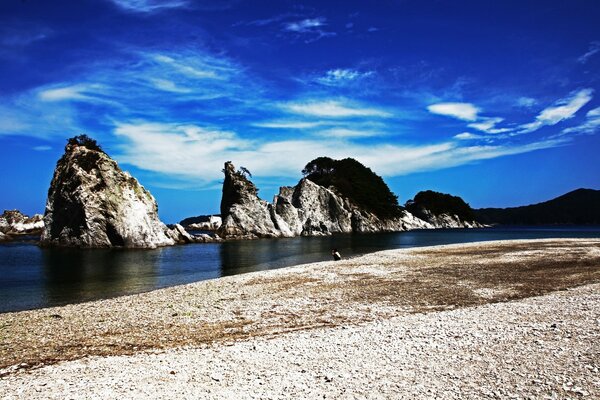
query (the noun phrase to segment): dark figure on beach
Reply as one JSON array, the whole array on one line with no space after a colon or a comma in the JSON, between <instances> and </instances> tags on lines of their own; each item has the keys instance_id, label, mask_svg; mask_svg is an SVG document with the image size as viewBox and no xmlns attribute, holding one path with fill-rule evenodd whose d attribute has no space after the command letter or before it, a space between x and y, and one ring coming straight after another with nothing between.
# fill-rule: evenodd
<instances>
[{"instance_id":1,"label":"dark figure on beach","mask_svg":"<svg viewBox=\"0 0 600 400\"><path fill-rule=\"evenodd\" d=\"M338 261L341 260L341 256L337 249L332 249L332 255L334 259L334 261Z\"/></svg>"}]
</instances>

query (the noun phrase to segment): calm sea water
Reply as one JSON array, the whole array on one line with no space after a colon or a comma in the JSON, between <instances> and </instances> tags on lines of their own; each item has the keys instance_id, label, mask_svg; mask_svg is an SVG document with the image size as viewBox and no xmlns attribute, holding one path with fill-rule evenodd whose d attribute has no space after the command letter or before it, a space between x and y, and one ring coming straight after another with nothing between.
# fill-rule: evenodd
<instances>
[{"instance_id":1,"label":"calm sea water","mask_svg":"<svg viewBox=\"0 0 600 400\"><path fill-rule=\"evenodd\" d=\"M230 242L219 244L197 244L148 250L126 250L108 249L90 250L68 249L42 249L31 243L9 243L0 245L0 312L5 312L61 305L148 291L154 289L225 276L332 259L329 252L336 247L345 258L380 250L445 244L508 239L559 238L600 238L600 226L555 227L510 227L479 229L426 230L396 233L339 235L328 237L272 239Z\"/></svg>"}]
</instances>

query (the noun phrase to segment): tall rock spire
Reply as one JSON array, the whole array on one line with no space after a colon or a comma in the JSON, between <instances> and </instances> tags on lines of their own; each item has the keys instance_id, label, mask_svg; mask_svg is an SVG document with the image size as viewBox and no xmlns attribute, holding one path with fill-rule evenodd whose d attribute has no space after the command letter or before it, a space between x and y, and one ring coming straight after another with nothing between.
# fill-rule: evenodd
<instances>
[{"instance_id":1,"label":"tall rock spire","mask_svg":"<svg viewBox=\"0 0 600 400\"><path fill-rule=\"evenodd\" d=\"M176 241L169 229L159 220L157 204L153 196L128 173L121 170L115 161L100 149L94 141L86 136L81 136L69 140L63 156L58 161L48 193L44 219L45 226L40 243L45 246L93 247L108 247L153 248L158 246L173 245Z\"/></svg>"}]
</instances>

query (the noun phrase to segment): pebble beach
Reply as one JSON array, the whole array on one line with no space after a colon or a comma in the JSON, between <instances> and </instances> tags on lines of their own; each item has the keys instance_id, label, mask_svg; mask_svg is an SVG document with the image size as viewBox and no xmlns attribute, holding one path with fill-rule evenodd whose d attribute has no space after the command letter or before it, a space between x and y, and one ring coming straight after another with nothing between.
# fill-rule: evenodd
<instances>
[{"instance_id":1,"label":"pebble beach","mask_svg":"<svg viewBox=\"0 0 600 400\"><path fill-rule=\"evenodd\" d=\"M600 239L552 239L544 240L490 242L384 251L354 258L228 277L113 299L0 315L0 398L61 399L195 398L236 399L267 398L415 399L504 398L600 398Z\"/></svg>"}]
</instances>

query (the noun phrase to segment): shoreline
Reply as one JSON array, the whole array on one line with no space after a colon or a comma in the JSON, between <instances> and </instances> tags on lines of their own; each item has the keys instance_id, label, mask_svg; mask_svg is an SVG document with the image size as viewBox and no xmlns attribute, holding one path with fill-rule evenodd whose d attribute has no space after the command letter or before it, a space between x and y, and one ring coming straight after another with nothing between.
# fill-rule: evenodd
<instances>
[{"instance_id":1,"label":"shoreline","mask_svg":"<svg viewBox=\"0 0 600 400\"><path fill-rule=\"evenodd\" d=\"M14 312L38 310L48 308L65 306L75 304L81 304L93 301L105 300L130 295L146 293L174 286L185 285L206 280L204 277L199 280L184 279L174 285L172 283L159 287L149 285L144 281L140 289L132 288L125 290L119 290L114 293L110 292L110 287L108 294L97 291L97 293L86 294L85 298L77 298L76 294L67 298L51 298L47 302L41 298L37 301L29 301L25 299L20 303L16 302L16 306L6 307L0 311L0 315ZM360 249L346 259L367 255L375 252L399 249L418 248L423 248L441 245L435 244L428 244L424 245L421 243L415 247L385 248L375 249L371 248L365 249ZM310 256L311 260L298 260L294 263L286 262L279 262L279 259L267 260L262 261L274 264L284 264L283 266L269 267L274 269L287 268L302 265L306 262L325 262L329 257L324 260L320 257L321 261ZM146 249L135 249L116 248L112 249L83 249L80 251L89 252L93 252L97 250L101 252L114 251L120 253L133 251L140 252L149 251ZM449 243L448 245L472 244L494 242L499 240L507 241L501 238L491 240L483 238L476 241L457 243ZM463 231L468 233L474 230L481 230L470 228L452 228L444 229L440 228L435 230ZM539 240L559 240L574 238L572 237L558 237L544 237ZM290 238L258 239L259 241L284 240L296 240L299 238ZM205 271L210 275L219 275L219 269L208 269ZM416 231L424 232L426 237L432 230L426 229ZM213 276L207 279L216 279L229 275L229 274L221 276ZM590 237L582 236L581 238L593 239L600 238L600 236L594 237ZM509 240L537 240L539 239L506 239ZM352 236L352 234L339 234L339 236ZM381 235L386 233L371 233L375 235ZM252 269L245 265L244 269ZM70 289L76 291L76 286ZM494 228L480 228L483 229L490 229L494 230ZM11 304L10 299L7 298L8 303ZM19 306L22 302L26 306ZM340 246L331 245L335 248ZM26 245L33 245L31 242ZM593 231L597 234L597 229ZM20 242L21 245L25 242ZM583 226L576 226L580 228Z\"/></svg>"},{"instance_id":2,"label":"shoreline","mask_svg":"<svg viewBox=\"0 0 600 400\"><path fill-rule=\"evenodd\" d=\"M336 262L330 261L224 277L115 298L43 309L0 314L0 394L4 383L16 378L26 381L28 375L62 368L61 366L109 357L143 357L172 352L226 347L271 338L284 340L289 335L344 329L354 329L396 319L474 309L499 304L520 304L521 300L556 293L575 293L580 290L598 293L600 281L600 239L539 239L482 242L380 251Z\"/></svg>"}]
</instances>

